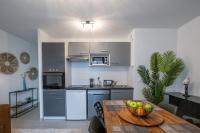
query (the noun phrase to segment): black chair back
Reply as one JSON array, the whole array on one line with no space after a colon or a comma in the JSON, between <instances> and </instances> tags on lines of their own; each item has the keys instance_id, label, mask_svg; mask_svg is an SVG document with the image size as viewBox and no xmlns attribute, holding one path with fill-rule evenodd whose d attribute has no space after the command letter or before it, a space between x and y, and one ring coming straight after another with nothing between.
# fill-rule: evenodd
<instances>
[{"instance_id":1,"label":"black chair back","mask_svg":"<svg viewBox=\"0 0 200 133\"><path fill-rule=\"evenodd\" d=\"M178 107L174 105L167 103L160 103L158 106L168 111L169 112L170 112L176 115L177 113Z\"/></svg>"},{"instance_id":2,"label":"black chair back","mask_svg":"<svg viewBox=\"0 0 200 133\"><path fill-rule=\"evenodd\" d=\"M90 122L89 129L88 128L89 133L105 133L106 132L104 127L100 121L95 115L94 117L92 117Z\"/></svg>"},{"instance_id":3,"label":"black chair back","mask_svg":"<svg viewBox=\"0 0 200 133\"><path fill-rule=\"evenodd\" d=\"M96 109L97 116L100 120L101 121L104 123L104 117L103 108L100 102L99 101L94 104L95 111Z\"/></svg>"}]
</instances>

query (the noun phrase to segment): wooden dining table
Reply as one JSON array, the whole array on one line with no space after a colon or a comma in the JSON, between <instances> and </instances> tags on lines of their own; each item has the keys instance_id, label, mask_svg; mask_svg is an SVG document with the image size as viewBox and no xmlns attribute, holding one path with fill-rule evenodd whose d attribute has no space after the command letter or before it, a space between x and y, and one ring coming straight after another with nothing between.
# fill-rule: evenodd
<instances>
[{"instance_id":1,"label":"wooden dining table","mask_svg":"<svg viewBox=\"0 0 200 133\"><path fill-rule=\"evenodd\" d=\"M163 119L163 121L160 125L156 126L139 126L128 122L120 117L118 112L122 109L127 108L124 100L104 100L103 103L104 119L106 131L108 133L200 133L200 128L197 127L193 125L181 118L159 107L155 105L154 106L154 112L152 113L156 113L156 116Z\"/></svg>"}]
</instances>

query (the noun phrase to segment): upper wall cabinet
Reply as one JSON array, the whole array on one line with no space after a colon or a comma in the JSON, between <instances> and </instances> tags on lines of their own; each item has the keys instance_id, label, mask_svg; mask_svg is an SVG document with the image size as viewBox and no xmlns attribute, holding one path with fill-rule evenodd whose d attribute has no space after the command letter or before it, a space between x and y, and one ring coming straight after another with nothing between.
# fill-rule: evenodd
<instances>
[{"instance_id":1,"label":"upper wall cabinet","mask_svg":"<svg viewBox=\"0 0 200 133\"><path fill-rule=\"evenodd\" d=\"M108 53L109 53L109 43L105 42L94 42L90 44L90 53L101 53L99 54L103 53L101 54Z\"/></svg>"},{"instance_id":2,"label":"upper wall cabinet","mask_svg":"<svg viewBox=\"0 0 200 133\"><path fill-rule=\"evenodd\" d=\"M78 55L76 56L83 55L89 55L89 43L87 42L69 42L68 49L68 55L71 56L75 56Z\"/></svg>"},{"instance_id":3,"label":"upper wall cabinet","mask_svg":"<svg viewBox=\"0 0 200 133\"><path fill-rule=\"evenodd\" d=\"M64 52L65 48L65 44L63 43L43 43L42 46L42 56L43 68L43 72L65 72L65 56Z\"/></svg>"},{"instance_id":4,"label":"upper wall cabinet","mask_svg":"<svg viewBox=\"0 0 200 133\"><path fill-rule=\"evenodd\" d=\"M129 42L110 42L109 44L110 60L110 65L113 66L130 66L130 49L131 47Z\"/></svg>"},{"instance_id":5,"label":"upper wall cabinet","mask_svg":"<svg viewBox=\"0 0 200 133\"><path fill-rule=\"evenodd\" d=\"M130 66L130 53L131 47L129 42L91 42L93 43L85 42L70 42L68 48L68 56L69 56L71 60L80 61L84 60L82 59L74 59L71 57L78 57L76 56L84 57L85 55L94 54L110 54L110 65L113 66Z\"/></svg>"}]
</instances>

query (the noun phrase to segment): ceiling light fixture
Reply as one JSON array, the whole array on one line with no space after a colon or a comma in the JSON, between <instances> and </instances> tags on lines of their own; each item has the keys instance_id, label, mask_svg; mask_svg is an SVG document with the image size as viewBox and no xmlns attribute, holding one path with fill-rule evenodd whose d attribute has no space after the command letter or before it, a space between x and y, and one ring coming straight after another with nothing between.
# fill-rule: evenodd
<instances>
[{"instance_id":1,"label":"ceiling light fixture","mask_svg":"<svg viewBox=\"0 0 200 133\"><path fill-rule=\"evenodd\" d=\"M93 21L86 20L88 21L81 22L82 26L82 31L85 32L83 31L88 31L88 30L92 32L95 30L95 22Z\"/></svg>"}]
</instances>

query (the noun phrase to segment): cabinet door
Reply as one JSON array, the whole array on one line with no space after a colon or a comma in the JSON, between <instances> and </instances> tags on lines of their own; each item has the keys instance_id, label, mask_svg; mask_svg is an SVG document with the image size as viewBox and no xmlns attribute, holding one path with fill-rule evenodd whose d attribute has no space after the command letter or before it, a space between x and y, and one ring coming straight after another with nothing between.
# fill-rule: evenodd
<instances>
[{"instance_id":1,"label":"cabinet door","mask_svg":"<svg viewBox=\"0 0 200 133\"><path fill-rule=\"evenodd\" d=\"M64 47L64 43L43 43L42 46L42 54L43 68L43 72L64 72L65 70L65 60Z\"/></svg>"},{"instance_id":2,"label":"cabinet door","mask_svg":"<svg viewBox=\"0 0 200 133\"><path fill-rule=\"evenodd\" d=\"M112 90L111 91L111 100L124 100L133 99L133 90L131 89L114 89Z\"/></svg>"},{"instance_id":3,"label":"cabinet door","mask_svg":"<svg viewBox=\"0 0 200 133\"><path fill-rule=\"evenodd\" d=\"M67 120L85 120L86 118L86 106L87 108L86 101L86 90L68 90L66 91L67 111Z\"/></svg>"},{"instance_id":4,"label":"cabinet door","mask_svg":"<svg viewBox=\"0 0 200 133\"><path fill-rule=\"evenodd\" d=\"M130 66L130 43L128 42L111 42L109 46L110 56L110 65L113 66Z\"/></svg>"},{"instance_id":5,"label":"cabinet door","mask_svg":"<svg viewBox=\"0 0 200 133\"><path fill-rule=\"evenodd\" d=\"M90 53L98 53L102 54L101 53L103 54L106 53L104 54L109 53L109 46L107 45L110 45L106 42L94 42L90 44Z\"/></svg>"},{"instance_id":6,"label":"cabinet door","mask_svg":"<svg viewBox=\"0 0 200 133\"><path fill-rule=\"evenodd\" d=\"M43 97L44 99L44 116L65 116L65 90L61 91L60 91L45 90L44 93Z\"/></svg>"},{"instance_id":7,"label":"cabinet door","mask_svg":"<svg viewBox=\"0 0 200 133\"><path fill-rule=\"evenodd\" d=\"M69 56L78 55L89 55L89 43L87 42L69 42L68 49L68 54Z\"/></svg>"}]
</instances>

